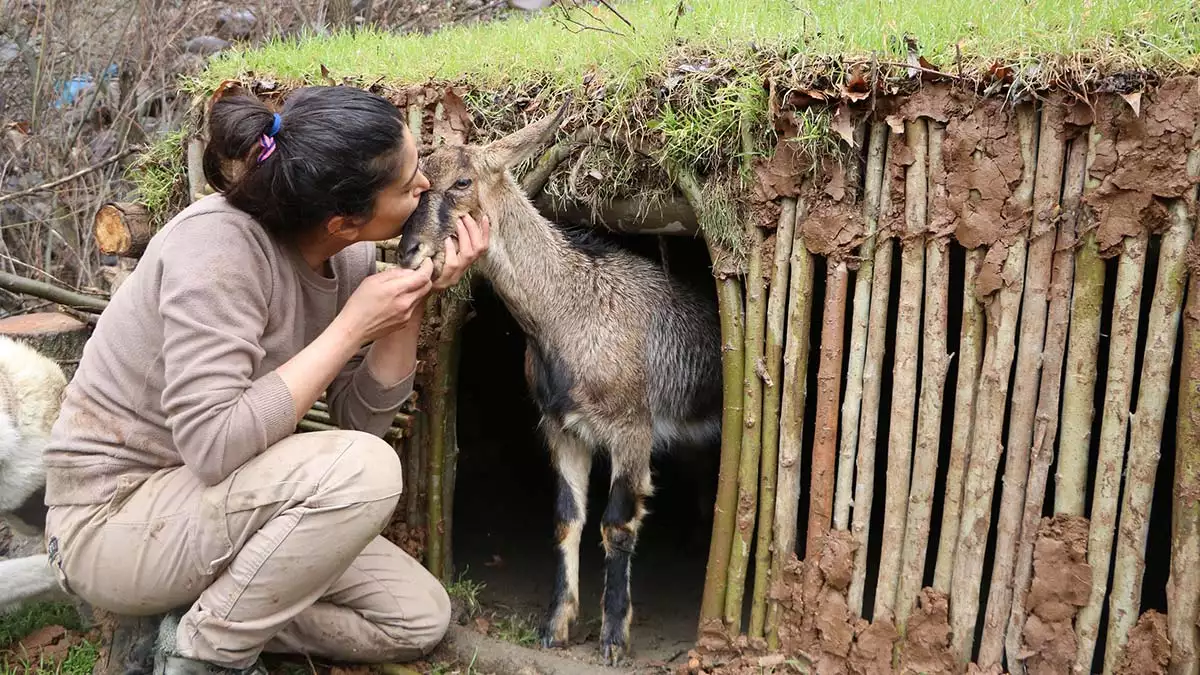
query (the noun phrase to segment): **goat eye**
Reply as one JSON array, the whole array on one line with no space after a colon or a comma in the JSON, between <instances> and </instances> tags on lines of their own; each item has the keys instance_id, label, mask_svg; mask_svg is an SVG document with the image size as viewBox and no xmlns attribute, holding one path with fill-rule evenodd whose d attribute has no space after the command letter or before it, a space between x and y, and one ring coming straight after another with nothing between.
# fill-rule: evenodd
<instances>
[{"instance_id":1,"label":"goat eye","mask_svg":"<svg viewBox=\"0 0 1200 675\"><path fill-rule=\"evenodd\" d=\"M460 178L455 182L454 187L458 189L463 189L467 188L471 185L472 181L467 178Z\"/></svg>"}]
</instances>

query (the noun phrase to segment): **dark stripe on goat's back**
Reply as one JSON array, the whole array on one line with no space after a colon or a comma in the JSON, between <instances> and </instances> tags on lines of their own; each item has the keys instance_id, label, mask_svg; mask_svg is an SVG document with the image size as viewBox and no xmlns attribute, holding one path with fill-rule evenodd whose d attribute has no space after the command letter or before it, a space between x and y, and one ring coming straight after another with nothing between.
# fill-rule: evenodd
<instances>
[{"instance_id":1,"label":"dark stripe on goat's back","mask_svg":"<svg viewBox=\"0 0 1200 675\"><path fill-rule=\"evenodd\" d=\"M560 418L575 407L575 403L571 397L571 392L574 382L565 362L556 351L544 348L528 337L530 341L527 347L527 361L529 365L528 379L532 394L543 415Z\"/></svg>"},{"instance_id":2,"label":"dark stripe on goat's back","mask_svg":"<svg viewBox=\"0 0 1200 675\"><path fill-rule=\"evenodd\" d=\"M607 257L626 250L617 242L592 228L570 225L556 224L556 228L561 232L570 246L575 250L593 259Z\"/></svg>"}]
</instances>

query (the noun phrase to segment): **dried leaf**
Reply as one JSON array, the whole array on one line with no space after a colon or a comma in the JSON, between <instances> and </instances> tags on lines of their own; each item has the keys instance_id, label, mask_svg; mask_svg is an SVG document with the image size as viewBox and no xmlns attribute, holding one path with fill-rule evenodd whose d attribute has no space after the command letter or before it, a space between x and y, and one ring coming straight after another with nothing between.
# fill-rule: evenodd
<instances>
[{"instance_id":1,"label":"dried leaf","mask_svg":"<svg viewBox=\"0 0 1200 675\"><path fill-rule=\"evenodd\" d=\"M329 71L323 62L320 66L321 76L329 86L336 86L336 82L331 76Z\"/></svg>"},{"instance_id":2,"label":"dried leaf","mask_svg":"<svg viewBox=\"0 0 1200 675\"><path fill-rule=\"evenodd\" d=\"M491 625L489 620L485 617L480 616L474 619L472 627L475 631L483 635L487 635Z\"/></svg>"},{"instance_id":3,"label":"dried leaf","mask_svg":"<svg viewBox=\"0 0 1200 675\"><path fill-rule=\"evenodd\" d=\"M1120 95L1130 106L1133 110L1135 117L1140 116L1140 109L1142 93L1140 91Z\"/></svg>"},{"instance_id":4,"label":"dried leaf","mask_svg":"<svg viewBox=\"0 0 1200 675\"><path fill-rule=\"evenodd\" d=\"M840 137L853 147L855 145L853 124L847 102L843 101L839 105L833 117L832 124L833 130L837 132Z\"/></svg>"}]
</instances>

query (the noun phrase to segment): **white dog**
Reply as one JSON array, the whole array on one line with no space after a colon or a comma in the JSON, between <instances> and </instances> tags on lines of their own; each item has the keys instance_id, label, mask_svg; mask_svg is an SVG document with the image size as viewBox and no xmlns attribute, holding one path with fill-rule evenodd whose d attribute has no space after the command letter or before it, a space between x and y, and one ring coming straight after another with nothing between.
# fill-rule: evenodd
<instances>
[{"instance_id":1,"label":"white dog","mask_svg":"<svg viewBox=\"0 0 1200 675\"><path fill-rule=\"evenodd\" d=\"M19 535L41 538L45 524L45 472L42 454L59 411L67 380L58 364L25 344L0 335L0 517ZM0 561L0 614L32 600L69 598L59 585L40 541L37 554Z\"/></svg>"}]
</instances>

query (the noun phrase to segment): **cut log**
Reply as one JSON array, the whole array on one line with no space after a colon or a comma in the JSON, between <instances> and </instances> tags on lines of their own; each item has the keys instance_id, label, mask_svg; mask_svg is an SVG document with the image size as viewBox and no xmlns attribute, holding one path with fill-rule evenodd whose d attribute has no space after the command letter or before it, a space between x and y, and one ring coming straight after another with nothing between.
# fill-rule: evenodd
<instances>
[{"instance_id":1,"label":"cut log","mask_svg":"<svg viewBox=\"0 0 1200 675\"><path fill-rule=\"evenodd\" d=\"M94 218L93 235L98 248L103 254L135 258L141 256L155 232L148 210L142 205L134 203L111 202L104 205L98 210Z\"/></svg>"},{"instance_id":2,"label":"cut log","mask_svg":"<svg viewBox=\"0 0 1200 675\"><path fill-rule=\"evenodd\" d=\"M68 315L56 312L42 312L15 316L0 320L0 334L13 338L28 344L41 353L56 361L69 379L73 376L86 343L91 333L91 327L86 323Z\"/></svg>"}]
</instances>

